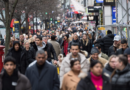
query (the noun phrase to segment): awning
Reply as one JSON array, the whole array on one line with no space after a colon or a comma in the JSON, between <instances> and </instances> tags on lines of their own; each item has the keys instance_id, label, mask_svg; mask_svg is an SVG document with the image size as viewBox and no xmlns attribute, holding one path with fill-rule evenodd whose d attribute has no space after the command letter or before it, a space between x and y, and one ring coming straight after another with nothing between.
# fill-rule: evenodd
<instances>
[{"instance_id":1,"label":"awning","mask_svg":"<svg viewBox=\"0 0 130 90\"><path fill-rule=\"evenodd\" d=\"M75 11L81 12L84 13L85 12L85 8L79 3L75 0L71 0L71 2L74 7Z\"/></svg>"}]
</instances>

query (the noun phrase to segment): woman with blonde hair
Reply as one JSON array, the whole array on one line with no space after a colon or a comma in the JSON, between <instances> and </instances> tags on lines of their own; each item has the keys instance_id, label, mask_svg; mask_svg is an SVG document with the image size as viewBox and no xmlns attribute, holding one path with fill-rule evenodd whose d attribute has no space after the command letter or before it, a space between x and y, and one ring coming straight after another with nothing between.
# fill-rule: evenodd
<instances>
[{"instance_id":1,"label":"woman with blonde hair","mask_svg":"<svg viewBox=\"0 0 130 90\"><path fill-rule=\"evenodd\" d=\"M84 50L88 52L89 54L91 52L92 44L90 39L89 39L87 34L84 34L82 39L81 42L81 46L82 50Z\"/></svg>"},{"instance_id":2,"label":"woman with blonde hair","mask_svg":"<svg viewBox=\"0 0 130 90\"><path fill-rule=\"evenodd\" d=\"M117 58L116 60L117 56L116 55L112 55L109 59L109 62L108 62L103 70L103 73L107 75L109 77L110 77L112 73L115 69L116 68L116 64Z\"/></svg>"},{"instance_id":3,"label":"woman with blonde hair","mask_svg":"<svg viewBox=\"0 0 130 90\"><path fill-rule=\"evenodd\" d=\"M24 43L24 47L23 51L26 58L26 68L27 68L29 64L35 60L35 52L33 51L35 51L31 46L28 40L27 39Z\"/></svg>"}]
</instances>

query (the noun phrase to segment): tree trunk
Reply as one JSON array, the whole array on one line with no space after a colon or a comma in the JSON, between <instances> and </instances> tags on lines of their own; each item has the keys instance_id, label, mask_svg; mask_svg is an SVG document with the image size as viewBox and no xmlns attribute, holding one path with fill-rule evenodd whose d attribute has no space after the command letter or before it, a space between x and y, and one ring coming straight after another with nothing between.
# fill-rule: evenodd
<instances>
[{"instance_id":1,"label":"tree trunk","mask_svg":"<svg viewBox=\"0 0 130 90\"><path fill-rule=\"evenodd\" d=\"M28 13L26 13L26 33L30 34L29 33L29 26L28 17Z\"/></svg>"},{"instance_id":2,"label":"tree trunk","mask_svg":"<svg viewBox=\"0 0 130 90\"><path fill-rule=\"evenodd\" d=\"M10 24L11 22L9 12L9 1L8 1L6 2L5 3L5 14L6 18L5 16L6 20L6 27L5 25L6 29L6 35L5 48L5 55L6 55L9 48L10 36Z\"/></svg>"}]
</instances>

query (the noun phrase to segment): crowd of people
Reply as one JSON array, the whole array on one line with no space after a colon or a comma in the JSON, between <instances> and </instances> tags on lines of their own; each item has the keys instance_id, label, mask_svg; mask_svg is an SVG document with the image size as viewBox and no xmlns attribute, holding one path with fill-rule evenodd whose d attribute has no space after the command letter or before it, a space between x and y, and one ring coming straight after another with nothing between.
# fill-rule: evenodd
<instances>
[{"instance_id":1,"label":"crowd of people","mask_svg":"<svg viewBox=\"0 0 130 90\"><path fill-rule=\"evenodd\" d=\"M0 74L0 90L130 90L130 49L128 43L126 39L122 39L120 35L114 35L111 30L107 30L107 35L105 36L100 30L98 39L94 38L96 37L95 30L88 29L84 28L82 24L72 25L68 25L63 22L61 27L57 28L53 28L53 27L49 30L41 30L37 31L37 33L33 35L29 32L28 34L21 34L19 38L15 38L14 36L11 36L10 45L7 55L5 57L3 64L4 64L2 72ZM3 43L3 45L7 43Z\"/></svg>"}]
</instances>

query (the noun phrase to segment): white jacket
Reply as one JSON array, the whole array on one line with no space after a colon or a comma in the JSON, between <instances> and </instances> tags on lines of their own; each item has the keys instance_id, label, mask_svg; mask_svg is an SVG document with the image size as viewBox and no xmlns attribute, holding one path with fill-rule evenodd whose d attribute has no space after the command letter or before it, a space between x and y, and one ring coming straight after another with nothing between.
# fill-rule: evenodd
<instances>
[{"instance_id":1,"label":"white jacket","mask_svg":"<svg viewBox=\"0 0 130 90\"><path fill-rule=\"evenodd\" d=\"M62 85L62 80L64 75L71 70L70 65L70 57L72 54L73 53L69 53L63 60L61 64L60 71L60 88ZM79 55L81 60L80 64L81 62L81 68L82 72L86 73L87 74L89 70L90 66L90 63L89 62L83 54L79 53Z\"/></svg>"}]
</instances>

